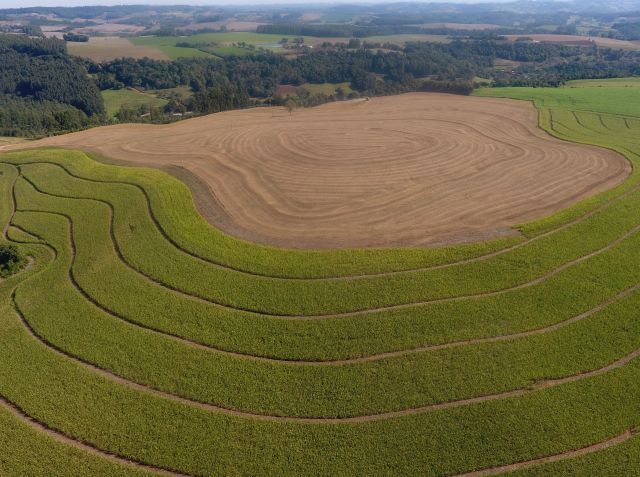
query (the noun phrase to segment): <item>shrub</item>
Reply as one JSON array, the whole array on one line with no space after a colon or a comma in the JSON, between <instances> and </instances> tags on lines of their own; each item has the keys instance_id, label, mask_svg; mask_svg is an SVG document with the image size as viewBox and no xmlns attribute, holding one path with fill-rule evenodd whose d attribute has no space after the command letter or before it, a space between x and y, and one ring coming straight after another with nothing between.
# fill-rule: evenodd
<instances>
[{"instance_id":1,"label":"shrub","mask_svg":"<svg viewBox=\"0 0 640 477\"><path fill-rule=\"evenodd\" d=\"M0 276L5 277L15 273L23 266L26 260L15 245L0 245Z\"/></svg>"}]
</instances>

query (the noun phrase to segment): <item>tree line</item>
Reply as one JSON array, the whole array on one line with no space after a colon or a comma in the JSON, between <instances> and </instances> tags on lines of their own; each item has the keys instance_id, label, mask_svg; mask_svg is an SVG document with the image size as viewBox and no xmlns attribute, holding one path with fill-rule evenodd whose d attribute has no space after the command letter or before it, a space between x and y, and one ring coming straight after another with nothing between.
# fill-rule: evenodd
<instances>
[{"instance_id":1,"label":"tree line","mask_svg":"<svg viewBox=\"0 0 640 477\"><path fill-rule=\"evenodd\" d=\"M64 42L54 39L32 38L19 35L0 35L0 133L7 135L43 135L69 131L107 122L100 90L125 88L160 90L186 86L193 92L189 99L174 97L164 109L120 111L119 121L143 121L163 122L176 119L186 112L203 114L264 104L282 104L283 99L276 94L280 85L300 86L306 83L349 83L354 96L386 95L412 91L434 91L469 95L477 77L492 81L494 85L555 86L571 79L612 77L640 74L640 52L604 49L596 47L572 47L525 41L510 42L498 39L470 40L457 39L447 44L409 42L395 51L374 48L357 39L344 44L325 44L312 50L301 51L293 59L265 50L256 50L242 56L228 56L224 58L182 58L171 61L123 58L101 64L69 57ZM348 97L344 92L330 95L308 95L299 90L298 104L310 106ZM506 67L494 67L495 59L510 60Z\"/></svg>"},{"instance_id":2,"label":"tree line","mask_svg":"<svg viewBox=\"0 0 640 477\"><path fill-rule=\"evenodd\" d=\"M74 130L99 122L99 118L104 112L104 105L95 81L88 77L87 71L81 63L68 55L64 41L55 39L33 38L22 35L0 35L0 133L6 135L36 135Z\"/></svg>"}]
</instances>

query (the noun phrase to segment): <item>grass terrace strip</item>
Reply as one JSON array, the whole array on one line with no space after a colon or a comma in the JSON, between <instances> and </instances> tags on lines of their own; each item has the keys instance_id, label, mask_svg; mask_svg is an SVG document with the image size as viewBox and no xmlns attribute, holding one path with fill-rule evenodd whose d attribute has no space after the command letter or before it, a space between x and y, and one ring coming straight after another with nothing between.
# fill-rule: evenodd
<instances>
[{"instance_id":1,"label":"grass terrace strip","mask_svg":"<svg viewBox=\"0 0 640 477\"><path fill-rule=\"evenodd\" d=\"M322 369L293 368L235 359L225 356L213 356L201 350L190 349L168 340L158 348L153 347L161 344L160 339L114 324L105 328L105 320L91 321L90 316L100 310L78 308L63 290L55 287L63 280L53 278L47 283L37 283L31 291L17 297L18 304L22 303L38 289L50 290L51 299L42 293L36 305L41 308L40 326L33 325L23 304L19 306L37 333L74 355L142 383L201 402L207 402L226 408L252 411L258 414L288 415L294 413L300 402L305 402L310 413L317 413L317 417L348 416L371 412L384 413L391 402L400 409L421 407L430 404L415 399L433 399L433 403L464 399L488 393L489 389L508 390L507 385L517 386L517 378L522 372L521 388L548 375L543 371L539 376L525 374L534 371L525 365L531 362L550 365L559 373L561 359L554 359L552 340L557 340L558 355L565 355L564 365L575 362L567 357L570 340L564 335L574 330L559 331L559 336L545 337L527 353L525 345L492 344L493 352L480 349L466 358L462 349L442 350L420 357L390 358L385 366L372 366L367 363L346 367ZM604 337L616 335L616 330L597 323L594 330L578 333L578 339L583 336L600 343ZM52 316L85 316L78 331L64 321L52 321ZM52 234L57 227L50 222L35 228L37 235ZM174 356L171 368L163 370L157 361L164 355ZM375 382L382 401L376 403L367 387ZM193 371L188 375L171 373L184 368L176 363L191 364ZM624 253L619 261L607 256L605 263L613 267L628 260ZM577 361L590 342L578 342L575 347ZM87 226L82 229L89 237L107 235ZM63 247L53 234L46 242L55 244L61 259ZM499 348L504 348L504 363L496 377L492 373L501 361ZM442 389L448 381L449 394L433 394L432 389ZM205 385L217 382L234 383L220 389ZM248 382L233 380L234 375L251 377ZM96 219L101 214L90 208L87 215ZM23 221L17 222L34 231L34 225ZM482 368L482 356L492 356ZM95 262L100 256L90 252L89 256ZM451 374L459 380L459 387L453 384ZM630 324L625 321L620 330L626 330ZM229 377L223 376L227 369L232 373ZM428 371L423 370L427 361L430 365ZM296 394L290 391L297 382ZM389 388L381 388L382 383L389 383ZM108 340L110 336L117 337L117 341ZM622 346L612 343L614 350ZM616 320L607 320L612 327ZM46 332L37 332L44 325ZM75 301L83 299L78 293ZM626 316L619 312L613 316ZM252 390L257 382L261 386ZM233 367L244 369L236 372Z\"/></svg>"},{"instance_id":2,"label":"grass terrace strip","mask_svg":"<svg viewBox=\"0 0 640 477\"><path fill-rule=\"evenodd\" d=\"M522 293L516 293L512 298L510 294L505 294L504 299L493 297L482 298L468 303L442 304L438 308L434 305L423 309L418 313L414 310L413 314L408 311L394 314L388 313L379 313L366 318L370 319L369 326L373 326L386 315L390 315L389 321L390 325L387 331L391 332L395 325L396 329L399 322L405 325L414 317L415 321L429 322L432 327L434 318L442 317L443 328L455 336L456 330L452 323L456 312L463 317L473 315L480 316L491 313L495 314L497 310L504 310L509 313L503 319L511 318L515 319L518 313L524 311L523 318L530 312L533 316L541 311L539 307L543 297L547 297L551 309L565 309L569 312L576 303L582 304L594 299L606 300L608 291L600 286L590 286L588 280L585 284L584 291L569 295L567 291L577 286L582 278L593 272L588 272L588 268L577 266L570 276L560 282L566 284L559 287L557 279L552 279L548 285L542 284L535 286L541 290L537 297L532 300ZM214 327L223 315L219 309L209 307L209 313L210 321L207 321L207 306L192 306L188 308L171 308L175 303L180 301L180 296L167 295L163 296L159 291L152 297L142 288L134 292L129 300L117 300L109 299L109 291L114 287L118 287L119 280L110 280L109 276L126 276L127 270L123 268L98 272L95 267L99 264L104 263L108 264L117 263L117 259L98 261L94 258L105 254L92 249L86 256L87 267L83 267L88 271L83 274L81 269L77 276L81 283L87 284L87 280L92 278L96 284L83 287L83 291L95 294L96 287L101 284L106 288L101 294L98 288L99 302L111 309L119 307L119 314L132 317L131 319L140 321L142 314L145 310L155 318L157 313L162 316L162 308L167 307L169 313L165 313L166 318L165 323L171 323L172 316L185 316L180 320L189 320L194 312L199 310L198 314L203 315L202 321L194 329L194 333ZM242 317L240 313L238 316L229 316L229 333L233 333L233 326L242 326L238 323L244 323L250 328L262 325L264 321L254 319L246 324L246 320L239 321ZM633 275L627 273L623 267L619 291L633 284ZM339 331L348 331L351 337L363 323L359 321L354 320L347 323L345 327L341 327ZM91 247L97 244L94 237L107 237L108 233L97 231L90 233L86 232L86 237L91 239L87 242ZM277 335L283 325L282 320L274 319L272 335ZM603 269L600 263L605 263L609 258L605 256L602 261L598 261L590 268L595 271ZM550 299L555 295L559 295L563 306L559 306ZM114 290L120 290L116 295L128 296L126 289L121 286ZM198 305L197 301L185 299L181 301L185 305ZM322 332L336 328L335 323L320 329ZM159 305L158 309L149 308L148 302L156 303L157 300ZM134 281L135 277L123 281L130 287ZM133 307L129 306L135 302L137 296L141 306ZM332 342L326 339L322 344L323 349L327 349L327 344ZM288 325L288 330L296 331L296 325ZM318 339L318 334L310 335L311 341ZM302 342L301 350L312 343ZM259 340L263 341L265 337L258 334ZM428 313L433 308L437 309L435 313ZM595 307L600 301L592 301ZM535 308L528 310L531 303ZM157 325L153 324L154 329L160 329ZM83 230L90 230L88 224ZM55 202L51 201L47 203L50 206ZM250 346L248 346L247 353L251 352ZM296 343L288 341L289 346ZM303 324L308 329L311 325ZM88 269L89 263L93 267ZM361 321L363 317L357 317ZM546 317L547 321L552 317ZM92 218L94 213L89 214ZM213 328L214 331L220 328ZM247 334L252 330L248 329ZM392 322L391 318L396 318ZM487 331L482 331L485 335ZM296 337L301 334L297 333ZM398 318L402 318L401 322Z\"/></svg>"},{"instance_id":3,"label":"grass terrace strip","mask_svg":"<svg viewBox=\"0 0 640 477\"><path fill-rule=\"evenodd\" d=\"M488 261L461 265L461 269L447 268L404 275L366 279L313 282L248 277L209 267L174 248L160 237L142 232L145 218L143 214L133 215L135 209L130 207L125 211L124 203L118 210L123 210L121 217L115 212L114 237L124 258L139 271L174 290L187 293L223 306L277 316L335 316L408 306L453 298L466 298L528 286L607 248L607 244L621 239L634 230L619 217L607 223L607 230L597 235L584 236L585 230L595 225L586 221L522 248ZM28 172L25 165L25 177L38 188L34 172ZM565 247L557 247L557 243L564 239L571 244ZM605 214L600 220L609 221ZM192 280L197 275L201 280Z\"/></svg>"}]
</instances>

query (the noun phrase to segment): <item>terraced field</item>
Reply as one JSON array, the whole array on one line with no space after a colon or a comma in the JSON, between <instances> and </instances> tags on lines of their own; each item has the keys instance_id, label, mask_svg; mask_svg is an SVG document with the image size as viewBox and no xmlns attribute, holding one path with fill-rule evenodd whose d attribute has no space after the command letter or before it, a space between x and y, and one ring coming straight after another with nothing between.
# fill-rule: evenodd
<instances>
[{"instance_id":1,"label":"terraced field","mask_svg":"<svg viewBox=\"0 0 640 477\"><path fill-rule=\"evenodd\" d=\"M626 182L541 221L521 226L521 235L459 247L315 251L275 249L240 241L215 230L196 212L187 186L160 171L104 165L79 152L43 148L0 155L0 215L5 241L17 244L31 259L27 268L0 284L0 475L191 475L495 475L638 475L640 464L640 326L636 313L640 303L640 178L638 174L640 118L593 111L540 108L540 125L561 139L607 147L627 157L634 167Z\"/></svg>"}]
</instances>

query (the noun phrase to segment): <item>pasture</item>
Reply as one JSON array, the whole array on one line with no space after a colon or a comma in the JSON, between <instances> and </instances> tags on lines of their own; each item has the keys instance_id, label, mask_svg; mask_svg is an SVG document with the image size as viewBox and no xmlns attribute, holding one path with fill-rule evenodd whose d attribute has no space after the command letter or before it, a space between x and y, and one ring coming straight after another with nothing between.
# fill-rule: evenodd
<instances>
[{"instance_id":1,"label":"pasture","mask_svg":"<svg viewBox=\"0 0 640 477\"><path fill-rule=\"evenodd\" d=\"M0 282L0 472L4 476L73 476L379 475L474 476L506 474L518 477L551 475L602 476L633 475L640 466L640 323L636 317L640 299L640 175L640 113L623 106L624 101L586 103L580 88L564 88L562 103L551 88L495 90L498 95L537 101L541 148L558 143L588 151L624 158L634 167L624 181L586 195L550 215L518 226L519 234L473 244L439 247L297 250L264 246L235 238L211 226L197 211L187 185L158 169L110 165L80 151L46 148L4 152L0 156L0 215L2 242L18 245L31 264ZM530 103L451 97L450 109L468 104L503 104L512 119L518 111L535 122ZM528 130L524 120L512 123L512 130ZM576 161L571 168L576 178L582 165Z\"/></svg>"},{"instance_id":2,"label":"pasture","mask_svg":"<svg viewBox=\"0 0 640 477\"><path fill-rule=\"evenodd\" d=\"M81 57L85 57L97 62L106 62L117 58L128 57L140 59L145 57L157 60L165 60L170 59L170 55L152 45L135 44L134 39L130 39L118 37L90 37L89 41L85 43L77 42L67 42L67 47L70 54Z\"/></svg>"},{"instance_id":3,"label":"pasture","mask_svg":"<svg viewBox=\"0 0 640 477\"><path fill-rule=\"evenodd\" d=\"M123 107L133 109L141 106L158 107L162 107L167 104L167 100L158 97L152 94L142 92L124 88L119 90L105 90L101 92L105 105L106 111L108 116L113 117Z\"/></svg>"},{"instance_id":4,"label":"pasture","mask_svg":"<svg viewBox=\"0 0 640 477\"><path fill-rule=\"evenodd\" d=\"M345 95L354 92L351 88L350 83L346 82L342 83L324 83L318 84L306 83L301 86L311 94L317 94L334 95L339 87L342 89Z\"/></svg>"},{"instance_id":5,"label":"pasture","mask_svg":"<svg viewBox=\"0 0 640 477\"><path fill-rule=\"evenodd\" d=\"M131 41L134 45L141 47L158 49L172 59L183 57L204 56L214 56L196 48L177 47L176 45L187 40L192 44L203 43L201 44L214 43L218 44L219 52L223 55L227 55L236 50L229 50L234 43L242 42L256 46L274 49L278 43L283 38L288 38L291 42L295 36L263 34L252 32L226 32L222 33L207 33L192 35L188 37L172 36L165 37L149 36L132 38ZM305 37L305 43L314 44L313 37ZM245 55L247 51L243 49Z\"/></svg>"}]
</instances>

